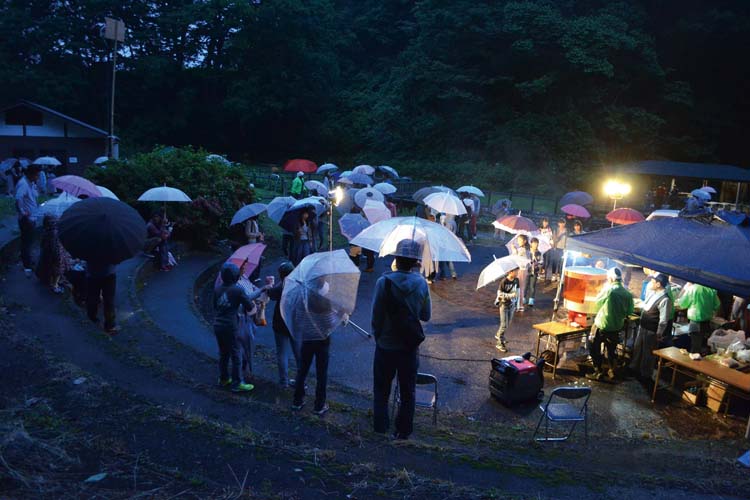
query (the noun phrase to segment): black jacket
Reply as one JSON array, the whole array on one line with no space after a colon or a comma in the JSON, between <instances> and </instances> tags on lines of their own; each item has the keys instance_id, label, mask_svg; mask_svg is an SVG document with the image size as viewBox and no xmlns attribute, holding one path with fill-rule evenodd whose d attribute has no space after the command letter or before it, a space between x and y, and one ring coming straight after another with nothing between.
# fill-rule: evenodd
<instances>
[{"instance_id":1,"label":"black jacket","mask_svg":"<svg viewBox=\"0 0 750 500\"><path fill-rule=\"evenodd\" d=\"M276 302L274 309L272 321L272 327L275 333L282 333L291 336L289 330L282 317L280 309L280 303L284 285L284 280L280 279L275 286L267 291L267 293L270 299Z\"/></svg>"}]
</instances>

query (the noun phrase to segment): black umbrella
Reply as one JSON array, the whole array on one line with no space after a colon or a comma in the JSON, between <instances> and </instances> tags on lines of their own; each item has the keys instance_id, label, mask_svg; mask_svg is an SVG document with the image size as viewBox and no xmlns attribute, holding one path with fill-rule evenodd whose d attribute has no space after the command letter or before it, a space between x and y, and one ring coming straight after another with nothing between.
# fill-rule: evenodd
<instances>
[{"instance_id":1,"label":"black umbrella","mask_svg":"<svg viewBox=\"0 0 750 500\"><path fill-rule=\"evenodd\" d=\"M63 245L73 257L108 264L117 264L132 257L143 248L146 238L146 224L137 211L123 202L105 197L83 199L64 212L59 224L59 236Z\"/></svg>"}]
</instances>

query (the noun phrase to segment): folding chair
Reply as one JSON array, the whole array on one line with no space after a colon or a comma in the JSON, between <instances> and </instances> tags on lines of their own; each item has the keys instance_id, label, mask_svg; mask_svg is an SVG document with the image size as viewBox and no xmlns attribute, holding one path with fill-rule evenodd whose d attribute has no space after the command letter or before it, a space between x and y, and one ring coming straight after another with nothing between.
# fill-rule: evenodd
<instances>
[{"instance_id":1,"label":"folding chair","mask_svg":"<svg viewBox=\"0 0 750 500\"><path fill-rule=\"evenodd\" d=\"M416 381L415 400L415 406L418 408L433 409L433 425L437 424L438 405L438 383L437 379L434 375L423 373L417 373ZM396 408L400 403L399 385L397 379L396 382L392 405L392 414L395 414ZM420 386L426 386L431 384L433 387L429 389L421 389Z\"/></svg>"},{"instance_id":2,"label":"folding chair","mask_svg":"<svg viewBox=\"0 0 750 500\"><path fill-rule=\"evenodd\" d=\"M563 441L569 438L578 422L583 422L585 431L585 440L588 441L587 417L588 401L591 394L591 387L558 387L552 391L546 404L538 406L542 412L536 428L534 432L533 439L537 441ZM549 422L558 423L556 422L572 423L567 435L563 436L550 437L549 432ZM537 434L543 420L545 420L545 436L537 438ZM556 397L559 399L563 399L571 401L576 400L582 400L582 403L576 404L566 402L552 403Z\"/></svg>"}]
</instances>

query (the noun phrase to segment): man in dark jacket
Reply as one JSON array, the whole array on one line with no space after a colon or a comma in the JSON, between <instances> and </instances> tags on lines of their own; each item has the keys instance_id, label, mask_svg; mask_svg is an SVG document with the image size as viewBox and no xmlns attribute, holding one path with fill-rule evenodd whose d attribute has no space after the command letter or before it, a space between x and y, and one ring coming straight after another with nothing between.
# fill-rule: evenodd
<instances>
[{"instance_id":1,"label":"man in dark jacket","mask_svg":"<svg viewBox=\"0 0 750 500\"><path fill-rule=\"evenodd\" d=\"M98 324L98 311L100 302L103 303L104 323L104 329L108 334L113 335L117 333L115 304L116 282L116 265L93 261L88 261L86 268L86 295L87 314L90 320Z\"/></svg>"},{"instance_id":2,"label":"man in dark jacket","mask_svg":"<svg viewBox=\"0 0 750 500\"><path fill-rule=\"evenodd\" d=\"M221 274L222 283L217 286L214 291L214 330L218 345L220 357L219 361L220 373L219 385L223 387L231 386L232 392L250 392L255 386L243 382L240 372L240 349L237 337L238 333L238 310L241 304L248 310L252 309L253 305L252 301L260 296L262 292L267 290L270 286L265 286L257 290L252 294L248 294L237 284L240 274L240 270L235 264L227 263L222 267ZM228 368L230 357L232 362L232 377L229 377Z\"/></svg>"},{"instance_id":3,"label":"man in dark jacket","mask_svg":"<svg viewBox=\"0 0 750 500\"><path fill-rule=\"evenodd\" d=\"M296 382L288 377L288 361L290 354L294 357L297 366L299 366L299 349L286 324L282 317L280 307L281 298L283 291L285 278L293 271L294 267L291 262L286 261L281 264L278 269L279 275L279 282L273 287L268 290L268 296L270 300L276 301L273 314L272 325L276 347L276 353L279 378L279 384L283 387L293 387Z\"/></svg>"},{"instance_id":4,"label":"man in dark jacket","mask_svg":"<svg viewBox=\"0 0 750 500\"><path fill-rule=\"evenodd\" d=\"M412 334L395 318L395 311L406 309L415 321L429 321L431 316L431 302L429 290L425 279L418 273L411 271L422 254L422 246L412 240L403 240L398 243L396 253L396 271L384 275L376 282L372 311L372 328L376 343L373 367L374 377L373 388L374 398L373 411L374 431L385 434L389 427L388 402L393 378L398 375L400 395L400 404L395 421L395 439L407 439L412 432L415 406L415 389L418 366L418 343L408 337Z\"/></svg>"}]
</instances>

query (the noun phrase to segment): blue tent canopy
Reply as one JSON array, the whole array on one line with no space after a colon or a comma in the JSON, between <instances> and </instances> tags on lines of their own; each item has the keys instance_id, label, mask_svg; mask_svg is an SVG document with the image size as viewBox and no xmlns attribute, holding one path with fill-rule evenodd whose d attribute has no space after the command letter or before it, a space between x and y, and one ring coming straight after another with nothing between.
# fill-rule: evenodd
<instances>
[{"instance_id":1,"label":"blue tent canopy","mask_svg":"<svg viewBox=\"0 0 750 500\"><path fill-rule=\"evenodd\" d=\"M730 225L717 220L710 223L688 218L677 217L661 219L605 229L568 238L566 249L615 259L661 272L692 282L744 297L750 297L750 231L748 227Z\"/></svg>"}]
</instances>

